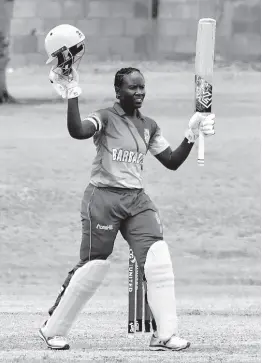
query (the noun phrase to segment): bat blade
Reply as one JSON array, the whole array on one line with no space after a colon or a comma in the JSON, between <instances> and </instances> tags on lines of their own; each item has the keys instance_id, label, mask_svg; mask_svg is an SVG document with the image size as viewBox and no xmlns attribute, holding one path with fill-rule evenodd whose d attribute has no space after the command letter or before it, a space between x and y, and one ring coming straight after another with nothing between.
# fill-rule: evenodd
<instances>
[{"instance_id":1,"label":"bat blade","mask_svg":"<svg viewBox=\"0 0 262 363\"><path fill-rule=\"evenodd\" d=\"M211 18L204 18L199 20L197 34L195 65L195 112L207 113L211 113L212 105L213 85L213 74L214 60L215 42L216 20ZM204 136L200 131L199 137L198 150L198 164L202 167L204 164L204 155L205 151Z\"/></svg>"}]
</instances>

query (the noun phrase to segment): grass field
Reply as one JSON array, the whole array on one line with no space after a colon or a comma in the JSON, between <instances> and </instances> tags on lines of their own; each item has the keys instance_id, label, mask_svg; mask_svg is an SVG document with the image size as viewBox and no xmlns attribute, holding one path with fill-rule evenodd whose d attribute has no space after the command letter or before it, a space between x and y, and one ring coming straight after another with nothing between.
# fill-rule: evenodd
<instances>
[{"instance_id":1,"label":"grass field","mask_svg":"<svg viewBox=\"0 0 262 363\"><path fill-rule=\"evenodd\" d=\"M214 82L214 111L216 115L216 136L206 141L206 161L204 169L197 166L197 151L195 147L186 163L176 172L168 171L150 155L146 159L144 177L146 190L159 208L165 231L165 238L170 245L176 276L178 311L180 322L180 334L192 341L190 349L181 353L148 352L149 336L140 335L133 340L127 339L127 273L128 251L126 242L118 237L111 258L111 269L102 286L84 310L70 334L71 350L67 352L49 352L36 334L68 271L77 262L81 229L79 211L82 195L89 180L90 168L95 152L92 140L80 141L71 139L66 128L66 104L56 98L47 80L47 68L18 69L8 75L9 89L14 96L23 101L22 104L0 106L0 168L1 172L0 191L0 277L0 362L170 362L197 363L216 362L252 363L260 361L260 73L232 67L216 70ZM165 136L174 148L182 141L184 132L193 109L193 67L177 65L154 65L145 63L140 65L147 81L147 95L143 112L158 122ZM82 115L114 103L113 76L119 65L101 65L88 67L80 74L83 91L80 107Z\"/></svg>"}]
</instances>

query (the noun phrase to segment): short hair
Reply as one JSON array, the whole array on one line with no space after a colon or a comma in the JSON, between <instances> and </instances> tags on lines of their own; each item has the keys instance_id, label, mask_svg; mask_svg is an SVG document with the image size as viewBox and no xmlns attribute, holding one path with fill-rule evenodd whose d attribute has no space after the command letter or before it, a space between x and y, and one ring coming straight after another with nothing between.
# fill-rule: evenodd
<instances>
[{"instance_id":1,"label":"short hair","mask_svg":"<svg viewBox=\"0 0 262 363\"><path fill-rule=\"evenodd\" d=\"M122 85L124 76L130 74L134 72L139 72L143 77L143 75L139 69L131 67L127 67L129 68L122 68L116 72L115 76L114 85L115 89L118 88L120 88Z\"/></svg>"}]
</instances>

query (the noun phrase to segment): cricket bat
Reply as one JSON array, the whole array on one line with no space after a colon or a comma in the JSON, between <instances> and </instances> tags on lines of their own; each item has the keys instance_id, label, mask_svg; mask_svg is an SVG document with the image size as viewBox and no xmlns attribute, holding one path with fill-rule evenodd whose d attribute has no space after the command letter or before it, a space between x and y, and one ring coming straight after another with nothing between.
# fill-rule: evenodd
<instances>
[{"instance_id":1,"label":"cricket bat","mask_svg":"<svg viewBox=\"0 0 262 363\"><path fill-rule=\"evenodd\" d=\"M208 18L199 19L197 34L195 65L195 112L207 113L211 113L212 104L213 78L214 53L215 45L216 19ZM198 151L198 165L203 166L204 164L205 145L204 140L204 136L201 131L199 134Z\"/></svg>"}]
</instances>

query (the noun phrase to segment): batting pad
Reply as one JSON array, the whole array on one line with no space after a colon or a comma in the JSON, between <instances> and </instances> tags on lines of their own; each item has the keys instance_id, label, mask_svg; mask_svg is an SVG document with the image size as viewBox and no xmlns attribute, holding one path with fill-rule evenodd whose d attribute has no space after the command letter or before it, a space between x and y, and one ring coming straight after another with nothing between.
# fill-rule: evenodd
<instances>
[{"instance_id":1,"label":"batting pad","mask_svg":"<svg viewBox=\"0 0 262 363\"><path fill-rule=\"evenodd\" d=\"M102 260L95 260L88 262L82 267L77 269L63 295L59 304L43 329L43 332L46 337L51 337L60 335L65 336L68 334L69 330L86 303L93 295L103 280L110 266L110 262Z\"/></svg>"},{"instance_id":2,"label":"batting pad","mask_svg":"<svg viewBox=\"0 0 262 363\"><path fill-rule=\"evenodd\" d=\"M173 334L177 334L177 320L176 309L175 288L173 268L168 246L165 241L157 241L152 245L148 251L144 268L148 290L147 292L148 302L156 322L158 335L159 339L165 341L169 339Z\"/></svg>"}]
</instances>

